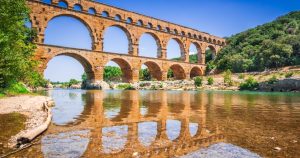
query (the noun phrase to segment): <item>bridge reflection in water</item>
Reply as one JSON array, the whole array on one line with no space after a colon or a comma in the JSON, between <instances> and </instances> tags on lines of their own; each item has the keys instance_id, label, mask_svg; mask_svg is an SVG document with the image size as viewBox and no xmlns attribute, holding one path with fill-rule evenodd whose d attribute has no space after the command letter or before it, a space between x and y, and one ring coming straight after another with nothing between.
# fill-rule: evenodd
<instances>
[{"instance_id":1,"label":"bridge reflection in water","mask_svg":"<svg viewBox=\"0 0 300 158\"><path fill-rule=\"evenodd\" d=\"M224 137L217 126L206 126L206 110L204 106L197 97L189 92L161 91L89 91L79 91L78 95L68 95L70 96L81 97L85 102L85 106L80 115L75 119L71 119L70 122L63 124L55 119L46 134L42 139L42 153L47 157L62 155L90 157L130 157L134 156L151 157L166 157L183 155L218 142L224 141ZM54 90L51 95L57 94L58 91ZM60 92L61 93L72 93L70 91ZM53 113L56 115L59 110Z\"/></svg>"}]
</instances>

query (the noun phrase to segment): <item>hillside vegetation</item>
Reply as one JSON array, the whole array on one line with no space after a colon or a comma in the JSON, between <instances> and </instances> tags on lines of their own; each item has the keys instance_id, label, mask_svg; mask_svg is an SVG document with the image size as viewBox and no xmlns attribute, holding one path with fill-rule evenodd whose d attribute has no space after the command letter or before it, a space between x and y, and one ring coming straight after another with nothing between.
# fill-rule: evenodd
<instances>
[{"instance_id":1,"label":"hillside vegetation","mask_svg":"<svg viewBox=\"0 0 300 158\"><path fill-rule=\"evenodd\" d=\"M221 50L219 54L215 60L209 63L209 68L215 67L219 70L225 70L229 69L234 72L240 72L263 71L267 69L273 68L277 68L285 66L300 65L300 12L298 11L296 12L292 12L284 16L278 18L274 21L257 27L235 35L227 39L228 45Z\"/></svg>"}]
</instances>

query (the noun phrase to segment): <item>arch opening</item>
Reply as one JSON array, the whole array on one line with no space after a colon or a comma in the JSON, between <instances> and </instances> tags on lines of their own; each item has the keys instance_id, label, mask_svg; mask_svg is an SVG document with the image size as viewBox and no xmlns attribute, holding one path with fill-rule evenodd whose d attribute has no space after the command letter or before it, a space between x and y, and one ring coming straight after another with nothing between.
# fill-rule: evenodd
<instances>
[{"instance_id":1,"label":"arch opening","mask_svg":"<svg viewBox=\"0 0 300 158\"><path fill-rule=\"evenodd\" d=\"M102 17L104 17L108 18L109 17L109 13L107 11L103 11L101 14Z\"/></svg>"},{"instance_id":2,"label":"arch opening","mask_svg":"<svg viewBox=\"0 0 300 158\"><path fill-rule=\"evenodd\" d=\"M140 37L139 42L139 56L149 57L156 58L160 56L161 52L161 47L160 42L158 38L158 37L153 34L149 33L145 33Z\"/></svg>"},{"instance_id":3,"label":"arch opening","mask_svg":"<svg viewBox=\"0 0 300 158\"><path fill-rule=\"evenodd\" d=\"M211 45L207 47L205 53L205 62L208 63L215 59L216 55L216 49L212 46Z\"/></svg>"},{"instance_id":4,"label":"arch opening","mask_svg":"<svg viewBox=\"0 0 300 158\"><path fill-rule=\"evenodd\" d=\"M65 1L61 1L63 0L59 1L58 6L64 8L68 8L68 3Z\"/></svg>"},{"instance_id":5,"label":"arch opening","mask_svg":"<svg viewBox=\"0 0 300 158\"><path fill-rule=\"evenodd\" d=\"M180 61L184 61L185 59L185 54L183 45L180 40L176 39L173 39L169 40L167 47L167 59L171 60Z\"/></svg>"},{"instance_id":6,"label":"arch opening","mask_svg":"<svg viewBox=\"0 0 300 158\"><path fill-rule=\"evenodd\" d=\"M61 84L65 82L70 82L72 79L74 82L73 81L74 84L76 79L77 84L79 84L79 82L84 82L83 83L90 80L93 80L95 77L92 67L88 60L81 56L73 53L63 53L56 56L49 60L46 67L45 66L44 74L45 78L49 80L51 82L57 84Z\"/></svg>"},{"instance_id":7,"label":"arch opening","mask_svg":"<svg viewBox=\"0 0 300 158\"><path fill-rule=\"evenodd\" d=\"M151 61L145 62L142 66L139 74L141 75L139 77L141 81L149 81L154 80L161 81L163 77L162 78L162 73L161 69L158 65L157 63Z\"/></svg>"},{"instance_id":8,"label":"arch opening","mask_svg":"<svg viewBox=\"0 0 300 158\"><path fill-rule=\"evenodd\" d=\"M77 11L81 12L82 10L82 6L79 4L75 4L73 8L76 12Z\"/></svg>"},{"instance_id":9,"label":"arch opening","mask_svg":"<svg viewBox=\"0 0 300 158\"><path fill-rule=\"evenodd\" d=\"M193 67L190 72L190 78L193 78L198 76L202 76L203 74L202 70L198 67Z\"/></svg>"},{"instance_id":10,"label":"arch opening","mask_svg":"<svg viewBox=\"0 0 300 158\"><path fill-rule=\"evenodd\" d=\"M176 64L175 64L171 66L168 71L168 79L171 80L181 80L186 79L186 75L184 70L180 65Z\"/></svg>"},{"instance_id":11,"label":"arch opening","mask_svg":"<svg viewBox=\"0 0 300 158\"><path fill-rule=\"evenodd\" d=\"M44 43L50 45L54 45L66 47L76 48L83 49L92 50L93 44L94 39L93 41L91 30L89 26L80 19L74 16L64 15L59 16L55 17L49 21L47 27L45 31L45 36ZM64 27L67 26L69 27Z\"/></svg>"},{"instance_id":12,"label":"arch opening","mask_svg":"<svg viewBox=\"0 0 300 158\"><path fill-rule=\"evenodd\" d=\"M201 60L201 50L200 46L196 43L191 43L189 50L189 62L192 63L199 63L199 60Z\"/></svg>"},{"instance_id":13,"label":"arch opening","mask_svg":"<svg viewBox=\"0 0 300 158\"><path fill-rule=\"evenodd\" d=\"M130 64L125 60L120 58L115 58L111 60L105 65L103 76L104 80L108 82L124 82L128 83L132 81L132 77L133 77L132 73L132 69Z\"/></svg>"},{"instance_id":14,"label":"arch opening","mask_svg":"<svg viewBox=\"0 0 300 158\"><path fill-rule=\"evenodd\" d=\"M90 9L89 7L88 13L92 15L96 15L96 10L95 9L91 7Z\"/></svg>"},{"instance_id":15,"label":"arch opening","mask_svg":"<svg viewBox=\"0 0 300 158\"><path fill-rule=\"evenodd\" d=\"M106 28L104 33L103 48L104 52L108 52L122 54L128 54L132 52L132 44L130 35L128 31L124 28L120 26L116 25ZM117 42L117 46L116 44Z\"/></svg>"},{"instance_id":16,"label":"arch opening","mask_svg":"<svg viewBox=\"0 0 300 158\"><path fill-rule=\"evenodd\" d=\"M132 18L128 17L126 23L130 24L134 23L133 22Z\"/></svg>"},{"instance_id":17,"label":"arch opening","mask_svg":"<svg viewBox=\"0 0 300 158\"><path fill-rule=\"evenodd\" d=\"M121 21L122 19L120 15L118 13L115 17L116 22L117 21Z\"/></svg>"},{"instance_id":18,"label":"arch opening","mask_svg":"<svg viewBox=\"0 0 300 158\"><path fill-rule=\"evenodd\" d=\"M51 4L52 2L52 0L42 0L43 3L47 4Z\"/></svg>"}]
</instances>

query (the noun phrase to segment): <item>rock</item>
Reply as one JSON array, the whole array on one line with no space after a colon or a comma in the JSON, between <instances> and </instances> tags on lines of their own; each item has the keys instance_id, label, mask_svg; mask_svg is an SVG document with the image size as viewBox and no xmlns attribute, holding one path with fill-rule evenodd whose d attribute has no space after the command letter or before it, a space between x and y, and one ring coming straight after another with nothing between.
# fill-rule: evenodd
<instances>
[{"instance_id":1,"label":"rock","mask_svg":"<svg viewBox=\"0 0 300 158\"><path fill-rule=\"evenodd\" d=\"M283 150L279 147L274 147L274 150L278 151Z\"/></svg>"},{"instance_id":2,"label":"rock","mask_svg":"<svg viewBox=\"0 0 300 158\"><path fill-rule=\"evenodd\" d=\"M110 85L104 81L98 81L94 82L88 82L83 85L83 88L86 89L97 89L106 90L110 89Z\"/></svg>"},{"instance_id":3,"label":"rock","mask_svg":"<svg viewBox=\"0 0 300 158\"><path fill-rule=\"evenodd\" d=\"M132 156L135 157L136 157L140 154L138 152L134 152Z\"/></svg>"}]
</instances>

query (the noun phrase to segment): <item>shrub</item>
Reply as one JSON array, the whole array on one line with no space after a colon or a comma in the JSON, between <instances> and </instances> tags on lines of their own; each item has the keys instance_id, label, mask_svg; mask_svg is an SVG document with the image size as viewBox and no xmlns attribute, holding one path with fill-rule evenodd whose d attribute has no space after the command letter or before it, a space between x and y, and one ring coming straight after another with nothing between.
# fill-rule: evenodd
<instances>
[{"instance_id":1,"label":"shrub","mask_svg":"<svg viewBox=\"0 0 300 158\"><path fill-rule=\"evenodd\" d=\"M259 85L257 81L251 76L249 78L244 81L246 82L241 83L240 86L240 90L253 90L257 89Z\"/></svg>"},{"instance_id":2,"label":"shrub","mask_svg":"<svg viewBox=\"0 0 300 158\"><path fill-rule=\"evenodd\" d=\"M238 78L241 79L245 79L245 74L239 74Z\"/></svg>"},{"instance_id":3,"label":"shrub","mask_svg":"<svg viewBox=\"0 0 300 158\"><path fill-rule=\"evenodd\" d=\"M12 83L8 88L1 90L2 95L14 95L21 94L25 94L29 93L29 91L25 86L23 83Z\"/></svg>"},{"instance_id":4,"label":"shrub","mask_svg":"<svg viewBox=\"0 0 300 158\"><path fill-rule=\"evenodd\" d=\"M289 72L285 74L285 77L288 78L292 77L294 74L293 72Z\"/></svg>"},{"instance_id":5,"label":"shrub","mask_svg":"<svg viewBox=\"0 0 300 158\"><path fill-rule=\"evenodd\" d=\"M277 82L278 80L276 76L277 75L273 75L268 81L268 84L273 84Z\"/></svg>"},{"instance_id":6,"label":"shrub","mask_svg":"<svg viewBox=\"0 0 300 158\"><path fill-rule=\"evenodd\" d=\"M135 90L135 88L130 84L119 84L117 87L117 89L126 90Z\"/></svg>"},{"instance_id":7,"label":"shrub","mask_svg":"<svg viewBox=\"0 0 300 158\"><path fill-rule=\"evenodd\" d=\"M199 77L195 77L194 79L194 83L196 87L198 87L202 86L202 84L203 78L198 76Z\"/></svg>"},{"instance_id":8,"label":"shrub","mask_svg":"<svg viewBox=\"0 0 300 158\"><path fill-rule=\"evenodd\" d=\"M230 86L234 85L233 84L232 79L232 72L228 69L229 70L225 71L224 76L224 83Z\"/></svg>"},{"instance_id":9,"label":"shrub","mask_svg":"<svg viewBox=\"0 0 300 158\"><path fill-rule=\"evenodd\" d=\"M208 85L213 85L214 81L215 80L211 77L208 77L207 82L208 80Z\"/></svg>"}]
</instances>

